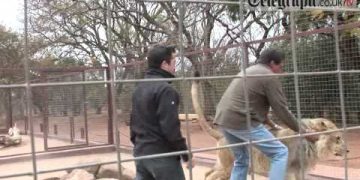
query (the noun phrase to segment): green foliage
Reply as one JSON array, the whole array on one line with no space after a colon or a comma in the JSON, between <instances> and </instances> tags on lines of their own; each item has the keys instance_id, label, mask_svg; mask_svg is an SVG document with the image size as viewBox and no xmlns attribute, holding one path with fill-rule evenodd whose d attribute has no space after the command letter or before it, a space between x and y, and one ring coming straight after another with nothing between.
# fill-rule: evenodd
<instances>
[{"instance_id":1,"label":"green foliage","mask_svg":"<svg viewBox=\"0 0 360 180\"><path fill-rule=\"evenodd\" d=\"M227 12L229 17L234 21L236 21L240 19L239 14L239 5L227 5ZM232 1L236 2L238 0L229 0Z\"/></svg>"},{"instance_id":2,"label":"green foliage","mask_svg":"<svg viewBox=\"0 0 360 180\"><path fill-rule=\"evenodd\" d=\"M335 120L340 120L341 115L340 108L339 87L338 74L325 74L323 75L316 75L298 76L299 94L302 117L311 117L328 116ZM337 63L335 47L335 39L331 36L318 34L316 35L298 38L296 42L296 59L298 72L312 72L335 71L337 70ZM346 113L357 112L360 105L360 78L359 74L342 74ZM296 112L295 80L294 76L281 78L282 80L287 97L289 101L289 105L292 112ZM286 72L293 72L294 70L293 60L291 54L291 47L289 41L283 41L283 42L273 44L273 47L280 49L287 54L287 60L285 66ZM346 68L350 62L356 60L351 57L341 52L340 58L342 69ZM351 68L355 68L353 65Z\"/></svg>"},{"instance_id":3,"label":"green foliage","mask_svg":"<svg viewBox=\"0 0 360 180\"><path fill-rule=\"evenodd\" d=\"M54 64L55 64L60 67L67 67L80 66L84 66L84 62L76 60L76 59L69 57L65 57L63 58L58 58L54 59Z\"/></svg>"},{"instance_id":4,"label":"green foliage","mask_svg":"<svg viewBox=\"0 0 360 180\"><path fill-rule=\"evenodd\" d=\"M22 67L23 67L22 62L23 54L21 44L21 40L16 32L13 32L5 27L0 25L0 68L2 69L0 72L0 83L16 83L14 82L23 78L23 72L16 70Z\"/></svg>"}]
</instances>

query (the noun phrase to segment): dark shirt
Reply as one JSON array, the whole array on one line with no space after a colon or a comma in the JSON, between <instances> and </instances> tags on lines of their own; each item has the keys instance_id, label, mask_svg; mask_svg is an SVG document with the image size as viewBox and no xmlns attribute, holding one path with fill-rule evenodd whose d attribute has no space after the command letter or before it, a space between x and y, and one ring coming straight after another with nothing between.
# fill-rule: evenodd
<instances>
[{"instance_id":1,"label":"dark shirt","mask_svg":"<svg viewBox=\"0 0 360 180\"><path fill-rule=\"evenodd\" d=\"M130 124L131 141L134 145L134 156L138 156L187 150L186 142L181 133L180 128L180 122L178 118L179 95L175 89L168 82L162 81L156 82L140 82L137 86L133 94L132 101L132 108ZM175 76L163 69L150 69L146 72L145 79L158 78L172 78ZM188 156L185 154L181 156L184 161L188 161Z\"/></svg>"}]
</instances>

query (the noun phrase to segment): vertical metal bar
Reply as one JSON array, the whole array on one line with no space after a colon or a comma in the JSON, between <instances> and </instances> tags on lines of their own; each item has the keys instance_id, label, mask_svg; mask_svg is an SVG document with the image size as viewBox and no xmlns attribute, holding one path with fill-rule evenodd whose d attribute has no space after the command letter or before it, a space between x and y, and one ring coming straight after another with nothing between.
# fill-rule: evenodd
<instances>
[{"instance_id":1,"label":"vertical metal bar","mask_svg":"<svg viewBox=\"0 0 360 180\"><path fill-rule=\"evenodd\" d=\"M42 104L42 109L43 123L39 125L42 125L42 127L41 129L43 133L44 145L44 150L47 151L49 147L48 146L48 127L49 121L48 114L48 95L47 90L48 90L46 86L45 87L41 87L41 94L42 94L41 98ZM44 72L41 72L40 74L40 78L42 83L46 83L47 81L46 79L47 77Z\"/></svg>"},{"instance_id":2,"label":"vertical metal bar","mask_svg":"<svg viewBox=\"0 0 360 180\"><path fill-rule=\"evenodd\" d=\"M75 133L76 125L75 120L76 122L75 115L76 117L75 110L75 105L74 101L75 97L75 93L73 92L77 92L75 90L76 85L72 85L68 88L70 88L70 98L71 96L69 104L68 108L69 107L70 109L70 124L71 130L70 128L72 138L71 139L71 143L72 145L75 141L75 137L76 135ZM72 77L69 77L70 82L71 81L73 80Z\"/></svg>"},{"instance_id":3,"label":"vertical metal bar","mask_svg":"<svg viewBox=\"0 0 360 180\"><path fill-rule=\"evenodd\" d=\"M25 117L25 134L28 135L29 131L29 119L27 115ZM26 115L28 110L26 106L25 109Z\"/></svg>"},{"instance_id":4,"label":"vertical metal bar","mask_svg":"<svg viewBox=\"0 0 360 180\"><path fill-rule=\"evenodd\" d=\"M248 43L244 41L243 43L244 47L243 45L244 55L245 67L249 67L249 53L248 48L249 50L249 44Z\"/></svg>"},{"instance_id":5,"label":"vertical metal bar","mask_svg":"<svg viewBox=\"0 0 360 180\"><path fill-rule=\"evenodd\" d=\"M110 83L106 83L107 98L108 110L108 127L107 125L108 131L108 143L110 144L114 144L114 129L113 124L114 120L112 119L113 117L114 108L112 105L112 100L111 93L112 95L111 86L111 71L110 69L111 63L109 58L109 67L106 67L105 70L106 76L106 80L110 81ZM111 27L107 27L108 30Z\"/></svg>"},{"instance_id":6,"label":"vertical metal bar","mask_svg":"<svg viewBox=\"0 0 360 180\"><path fill-rule=\"evenodd\" d=\"M247 129L249 134L251 131L251 119L250 112L249 95L247 85L247 75L246 71L247 65L247 57L246 59L247 52L246 54L247 49L246 48L244 35L243 33L240 37L241 47L241 67L242 76L243 80L243 84L245 99L246 118L247 124ZM239 7L240 27L240 32L244 32L244 20L245 22L244 15L244 5L245 7L244 1L240 0L239 1ZM250 136L249 143L250 143L248 146L250 158L250 164L254 164L254 160L252 156L253 152L253 146L251 137ZM250 175L252 180L255 180L255 175L252 167L250 170Z\"/></svg>"},{"instance_id":7,"label":"vertical metal bar","mask_svg":"<svg viewBox=\"0 0 360 180\"><path fill-rule=\"evenodd\" d=\"M25 39L24 46L24 67L25 73L26 91L26 95L27 111L26 111L29 122L30 130L31 150L32 163L33 167L33 174L34 180L38 180L37 171L36 152L35 148L34 131L33 127L32 110L31 88L30 83L29 72L29 68L28 41L28 11L27 0L24 0L24 41Z\"/></svg>"},{"instance_id":8,"label":"vertical metal bar","mask_svg":"<svg viewBox=\"0 0 360 180\"><path fill-rule=\"evenodd\" d=\"M121 160L120 149L119 144L120 146L120 140L119 136L120 134L118 129L119 125L118 120L117 122L116 104L115 83L115 78L114 73L115 69L115 65L112 53L113 49L113 43L111 29L113 24L111 23L112 19L111 15L112 7L111 0L107 0L107 13L107 21L106 19L107 25L107 38L109 45L108 49L109 59L110 64L109 65L110 77L111 83L110 81L111 95L110 101L111 99L112 112L111 117L112 115L112 128L113 128L112 132L114 132L115 140L116 152L118 161L117 165L118 165L119 178L120 180L122 175ZM115 127L115 132L114 130Z\"/></svg>"},{"instance_id":9,"label":"vertical metal bar","mask_svg":"<svg viewBox=\"0 0 360 180\"><path fill-rule=\"evenodd\" d=\"M54 126L54 135L58 135L58 129L56 123Z\"/></svg>"},{"instance_id":10,"label":"vertical metal bar","mask_svg":"<svg viewBox=\"0 0 360 180\"><path fill-rule=\"evenodd\" d=\"M182 33L184 29L183 23L185 14L185 4L184 2L180 2L176 5L178 5L179 13L179 22L178 26L179 32L178 30L179 40L179 50L181 65L182 75L184 79L185 77L185 66L184 51L183 42L184 42L183 38ZM189 100L188 96L184 96L184 101L183 99L184 105L184 113L186 116L185 120L186 130L186 137L188 149L189 162L188 162L190 167L192 167L192 160L191 141L189 126L188 113L189 112L187 104L188 104ZM190 180L194 179L193 178L193 173L192 168L189 168L189 176ZM186 86L186 81L185 79L181 82L183 83L182 90L185 94Z\"/></svg>"},{"instance_id":11,"label":"vertical metal bar","mask_svg":"<svg viewBox=\"0 0 360 180\"><path fill-rule=\"evenodd\" d=\"M84 119L84 125L85 130L83 131L85 131L84 135L85 133L86 142L87 146L89 144L88 129L88 124L87 107L87 100L86 95L87 97L86 90L86 85L84 85L82 86L83 90L83 103ZM86 75L84 70L82 73L82 77L83 81L86 81Z\"/></svg>"},{"instance_id":12,"label":"vertical metal bar","mask_svg":"<svg viewBox=\"0 0 360 180\"><path fill-rule=\"evenodd\" d=\"M74 117L71 115L69 118L70 133L70 141L72 145L74 143L75 135L75 128Z\"/></svg>"},{"instance_id":13,"label":"vertical metal bar","mask_svg":"<svg viewBox=\"0 0 360 180\"><path fill-rule=\"evenodd\" d=\"M292 11L290 12L291 38L291 44L292 56L294 72L294 78L295 92L296 104L297 118L299 127L301 127L301 115L300 100L299 87L298 70L297 63L296 44L296 31L295 24L294 11ZM300 150L300 169L301 173L300 175L301 179L304 179L305 178L304 165L304 156L305 156L304 148L301 152ZM299 131L300 134L304 132Z\"/></svg>"},{"instance_id":14,"label":"vertical metal bar","mask_svg":"<svg viewBox=\"0 0 360 180\"><path fill-rule=\"evenodd\" d=\"M13 122L13 114L12 99L12 88L9 88L8 91L8 107L9 105L8 112L8 118L7 116L8 120L7 118L9 125L8 129L9 128L12 127L14 125Z\"/></svg>"},{"instance_id":15,"label":"vertical metal bar","mask_svg":"<svg viewBox=\"0 0 360 180\"><path fill-rule=\"evenodd\" d=\"M347 132L347 126L345 108L344 95L343 84L342 75L340 71L341 71L340 51L339 46L339 33L337 16L338 14L335 10L334 15L334 24L335 22L334 28L335 42L335 46L337 65L338 76L339 90L340 99L341 113L343 129L344 148L343 151L347 151L348 144L346 136ZM344 155L344 163L345 179L347 180L348 178L348 166L347 153L345 152Z\"/></svg>"}]
</instances>

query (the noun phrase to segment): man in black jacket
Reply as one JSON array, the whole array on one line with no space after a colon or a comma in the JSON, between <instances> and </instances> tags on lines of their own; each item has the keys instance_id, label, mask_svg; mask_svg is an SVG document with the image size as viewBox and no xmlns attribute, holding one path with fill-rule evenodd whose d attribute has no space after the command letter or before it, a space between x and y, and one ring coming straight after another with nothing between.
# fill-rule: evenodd
<instances>
[{"instance_id":1,"label":"man in black jacket","mask_svg":"<svg viewBox=\"0 0 360 180\"><path fill-rule=\"evenodd\" d=\"M131 141L134 145L134 157L146 155L187 150L186 142L181 133L180 128L180 122L178 118L178 114L179 96L176 90L170 86L170 82L160 81L155 82L142 82L138 84L133 94L132 101L132 110L130 124ZM184 180L185 176L181 165L179 156L172 156L168 157L140 160L136 161L136 180ZM175 70L175 57L176 49L172 46L156 46L148 52L148 64L149 68L146 73L145 79L158 78L174 78ZM184 162L188 162L188 155L180 155Z\"/></svg>"}]
</instances>

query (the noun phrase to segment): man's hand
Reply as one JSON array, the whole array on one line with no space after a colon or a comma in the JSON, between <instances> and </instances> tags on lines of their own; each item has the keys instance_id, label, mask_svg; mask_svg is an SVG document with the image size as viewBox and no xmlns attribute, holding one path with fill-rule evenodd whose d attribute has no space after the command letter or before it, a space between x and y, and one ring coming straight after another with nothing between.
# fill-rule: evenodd
<instances>
[{"instance_id":1,"label":"man's hand","mask_svg":"<svg viewBox=\"0 0 360 180\"><path fill-rule=\"evenodd\" d=\"M284 129L283 127L277 124L273 124L275 125L272 127L272 130L278 130L276 131Z\"/></svg>"},{"instance_id":2,"label":"man's hand","mask_svg":"<svg viewBox=\"0 0 360 180\"><path fill-rule=\"evenodd\" d=\"M277 124L273 121L270 119L266 117L265 122L264 120L264 124L268 125L271 129L272 130L278 131L279 130L283 129L283 127L281 127L281 126Z\"/></svg>"},{"instance_id":3,"label":"man's hand","mask_svg":"<svg viewBox=\"0 0 360 180\"><path fill-rule=\"evenodd\" d=\"M305 136L306 140L310 142L315 143L318 139L319 141L319 135L311 135L309 136ZM311 129L307 129L306 128L305 133L310 133L317 132Z\"/></svg>"}]
</instances>

